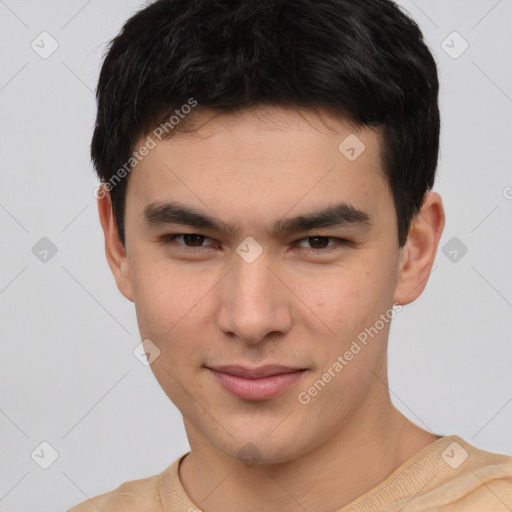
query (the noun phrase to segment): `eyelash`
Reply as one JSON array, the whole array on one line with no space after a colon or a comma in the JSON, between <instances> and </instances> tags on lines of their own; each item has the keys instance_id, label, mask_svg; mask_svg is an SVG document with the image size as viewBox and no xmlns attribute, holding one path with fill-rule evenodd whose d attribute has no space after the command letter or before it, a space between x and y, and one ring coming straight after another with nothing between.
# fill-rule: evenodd
<instances>
[{"instance_id":1,"label":"eyelash","mask_svg":"<svg viewBox=\"0 0 512 512\"><path fill-rule=\"evenodd\" d=\"M327 252L341 246L348 245L349 241L344 239L320 235L314 235L302 238L294 242L294 244L307 240L317 238L331 240L335 240L337 244L318 249L312 248L301 248L311 252ZM166 235L161 238L161 242L165 245L175 242L175 239L179 237L190 236L202 237L206 240L211 239L203 235L192 233L181 233L183 234ZM196 251L205 249L212 246L189 246L179 243L176 244L188 250Z\"/></svg>"}]
</instances>

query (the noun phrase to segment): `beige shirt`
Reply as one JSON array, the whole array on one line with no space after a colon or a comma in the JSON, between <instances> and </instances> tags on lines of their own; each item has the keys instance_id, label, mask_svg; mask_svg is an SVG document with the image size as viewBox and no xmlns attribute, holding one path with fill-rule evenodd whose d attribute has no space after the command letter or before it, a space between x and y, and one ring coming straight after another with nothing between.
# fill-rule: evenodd
<instances>
[{"instance_id":1,"label":"beige shirt","mask_svg":"<svg viewBox=\"0 0 512 512\"><path fill-rule=\"evenodd\" d=\"M490 453L474 447L456 435L441 438L423 449L403 464L381 483L338 512L512 512L512 456ZM148 478L126 482L114 490L82 503L67 512L128 512L202 512L188 497L181 484L178 473L179 464L188 453L178 459L160 474Z\"/></svg>"}]
</instances>

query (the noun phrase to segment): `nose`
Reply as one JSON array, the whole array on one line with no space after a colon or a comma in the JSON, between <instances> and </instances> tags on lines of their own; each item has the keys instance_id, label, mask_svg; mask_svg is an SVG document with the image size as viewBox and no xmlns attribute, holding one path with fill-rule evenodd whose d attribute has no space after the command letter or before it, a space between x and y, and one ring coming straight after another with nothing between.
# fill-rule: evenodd
<instances>
[{"instance_id":1,"label":"nose","mask_svg":"<svg viewBox=\"0 0 512 512\"><path fill-rule=\"evenodd\" d=\"M266 339L288 332L291 328L292 322L291 301L290 292L279 277L279 272L272 268L269 260L264 253L254 261L249 263L236 255L234 259L234 267L228 274L222 283L219 309L217 319L219 329L229 336L235 337L248 344L254 345L260 343Z\"/></svg>"}]
</instances>

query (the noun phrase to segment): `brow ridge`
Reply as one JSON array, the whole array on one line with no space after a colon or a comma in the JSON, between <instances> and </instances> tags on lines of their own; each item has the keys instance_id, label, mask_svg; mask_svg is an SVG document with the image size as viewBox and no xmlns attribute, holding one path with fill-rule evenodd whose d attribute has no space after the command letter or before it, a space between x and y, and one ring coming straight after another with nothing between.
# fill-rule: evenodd
<instances>
[{"instance_id":1,"label":"brow ridge","mask_svg":"<svg viewBox=\"0 0 512 512\"><path fill-rule=\"evenodd\" d=\"M366 212L346 203L340 203L335 205L326 207L320 210L306 213L290 218L275 220L269 232L273 235L277 235L335 226L343 227L353 225L362 225L367 226L371 224L371 216ZM191 226L202 229L231 233L237 231L235 227L212 215L200 211L176 201L160 203L152 203L143 210L143 219L147 224L155 226L165 224L177 224Z\"/></svg>"}]
</instances>

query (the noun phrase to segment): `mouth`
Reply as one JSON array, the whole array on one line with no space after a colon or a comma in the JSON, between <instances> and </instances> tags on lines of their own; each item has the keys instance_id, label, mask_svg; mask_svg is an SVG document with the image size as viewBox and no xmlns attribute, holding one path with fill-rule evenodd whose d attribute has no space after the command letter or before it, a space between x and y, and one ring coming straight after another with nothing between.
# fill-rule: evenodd
<instances>
[{"instance_id":1,"label":"mouth","mask_svg":"<svg viewBox=\"0 0 512 512\"><path fill-rule=\"evenodd\" d=\"M268 400L276 397L294 384L306 373L307 369L273 365L261 367L252 369L239 366L230 366L206 367L214 376L223 389L240 399L250 401L259 401Z\"/></svg>"}]
</instances>

